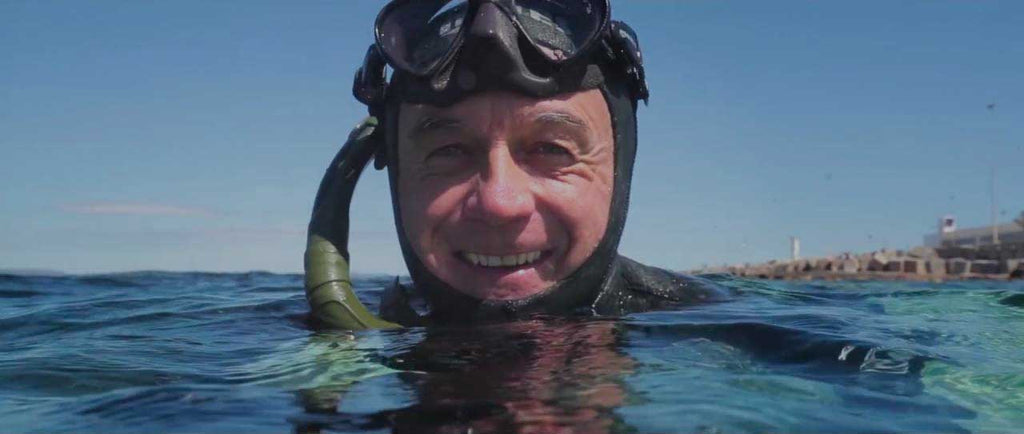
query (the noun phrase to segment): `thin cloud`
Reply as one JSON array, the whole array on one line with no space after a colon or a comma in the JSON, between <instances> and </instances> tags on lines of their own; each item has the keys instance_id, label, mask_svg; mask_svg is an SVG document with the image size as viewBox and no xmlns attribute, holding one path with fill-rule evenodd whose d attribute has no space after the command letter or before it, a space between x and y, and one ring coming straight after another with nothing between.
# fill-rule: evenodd
<instances>
[{"instance_id":1,"label":"thin cloud","mask_svg":"<svg viewBox=\"0 0 1024 434\"><path fill-rule=\"evenodd\" d=\"M203 236L211 238L246 239L251 239L263 237L281 237L281 236L298 238L306 236L307 230L306 225L280 225L278 226L238 226L210 228L199 231Z\"/></svg>"},{"instance_id":2,"label":"thin cloud","mask_svg":"<svg viewBox=\"0 0 1024 434\"><path fill-rule=\"evenodd\" d=\"M77 214L100 215L120 215L143 216L208 216L213 213L200 208L186 207L164 204L140 203L82 203L80 204L68 204L61 207L64 211Z\"/></svg>"}]
</instances>

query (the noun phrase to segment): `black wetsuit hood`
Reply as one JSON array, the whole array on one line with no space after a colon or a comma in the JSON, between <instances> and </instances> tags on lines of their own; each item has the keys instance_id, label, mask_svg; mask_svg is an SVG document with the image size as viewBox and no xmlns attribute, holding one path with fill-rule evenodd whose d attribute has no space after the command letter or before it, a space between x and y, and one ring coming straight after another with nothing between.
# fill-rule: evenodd
<instances>
[{"instance_id":1,"label":"black wetsuit hood","mask_svg":"<svg viewBox=\"0 0 1024 434\"><path fill-rule=\"evenodd\" d=\"M403 255L415 288L429 303L431 322L461 322L503 320L534 314L563 314L591 306L611 280L616 262L618 245L625 225L637 142L636 114L638 97L629 88L624 71L598 50L586 62L546 75L531 67L530 52L519 50L519 35L509 22L493 15L486 17L486 28L477 29L481 17L474 24L460 58L474 61L456 61L437 75L421 78L397 70L392 76L382 117L385 147L377 158L387 163L395 223ZM398 116L401 103L424 103L437 106L449 106L474 93L489 90L505 90L539 98L597 88L603 93L610 114L614 137L614 184L606 230L594 252L575 272L541 293L519 300L481 300L461 293L429 271L413 250L402 223L398 186Z\"/></svg>"}]
</instances>

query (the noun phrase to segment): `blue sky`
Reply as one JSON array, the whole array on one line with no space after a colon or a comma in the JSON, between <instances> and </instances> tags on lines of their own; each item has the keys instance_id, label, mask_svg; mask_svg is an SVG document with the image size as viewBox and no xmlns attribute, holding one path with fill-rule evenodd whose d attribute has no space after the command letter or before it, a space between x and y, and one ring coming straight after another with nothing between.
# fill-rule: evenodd
<instances>
[{"instance_id":1,"label":"blue sky","mask_svg":"<svg viewBox=\"0 0 1024 434\"><path fill-rule=\"evenodd\" d=\"M947 1L613 1L613 15L637 28L645 52L652 99L640 112L640 143L630 216L620 251L644 262L675 269L787 257L789 235L801 237L805 256L917 245L942 214L955 213L963 227L988 224L990 170L996 167L999 207L1006 222L1024 208L1024 3ZM262 1L90 2L5 0L0 11L0 268L44 268L83 273L142 269L301 272L305 223L322 172L350 129L366 112L350 95L351 78L371 40L371 23L383 1L266 2ZM404 273L393 224L384 173L368 171L359 186L353 207L352 262L356 272Z\"/></svg>"}]
</instances>

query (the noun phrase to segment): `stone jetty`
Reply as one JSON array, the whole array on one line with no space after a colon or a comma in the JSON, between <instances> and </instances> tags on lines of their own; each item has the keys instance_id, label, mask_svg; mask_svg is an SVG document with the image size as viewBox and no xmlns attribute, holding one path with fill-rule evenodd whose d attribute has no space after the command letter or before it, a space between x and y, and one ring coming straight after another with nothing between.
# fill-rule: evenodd
<instances>
[{"instance_id":1,"label":"stone jetty","mask_svg":"<svg viewBox=\"0 0 1024 434\"><path fill-rule=\"evenodd\" d=\"M764 263L704 268L691 271L696 274L711 273L723 273L747 278L798 280L906 280L937 281L967 279L1024 279L1024 242L974 247L916 247L907 251L899 250L882 250L860 254L844 253L837 256L791 260L772 260Z\"/></svg>"}]
</instances>

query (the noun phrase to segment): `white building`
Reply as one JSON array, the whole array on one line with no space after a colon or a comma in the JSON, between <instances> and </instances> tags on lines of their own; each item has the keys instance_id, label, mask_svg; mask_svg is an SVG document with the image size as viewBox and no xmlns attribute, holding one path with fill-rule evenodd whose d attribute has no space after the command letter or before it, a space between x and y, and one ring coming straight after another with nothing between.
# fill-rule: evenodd
<instances>
[{"instance_id":1,"label":"white building","mask_svg":"<svg viewBox=\"0 0 1024 434\"><path fill-rule=\"evenodd\" d=\"M950 215L940 219L938 232L924 236L924 245L928 247L953 246L967 247L993 245L993 231L991 226L957 229L955 220ZM998 240L1001 244L1012 243L1024 243L1024 229L1016 223L1006 223L998 225Z\"/></svg>"}]
</instances>

